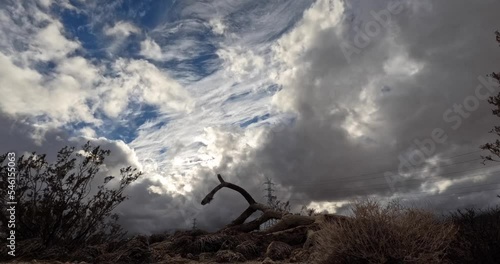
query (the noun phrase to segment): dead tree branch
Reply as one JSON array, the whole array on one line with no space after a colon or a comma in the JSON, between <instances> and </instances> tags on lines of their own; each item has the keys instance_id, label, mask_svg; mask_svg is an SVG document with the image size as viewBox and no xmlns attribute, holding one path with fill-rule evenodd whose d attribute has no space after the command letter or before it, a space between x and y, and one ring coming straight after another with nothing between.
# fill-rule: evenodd
<instances>
[{"instance_id":1,"label":"dead tree branch","mask_svg":"<svg viewBox=\"0 0 500 264\"><path fill-rule=\"evenodd\" d=\"M226 228L234 229L243 232L250 232L259 228L264 223L272 219L281 219L278 223L264 232L267 233L280 231L296 227L302 225L308 225L315 222L315 218L311 216L292 215L286 212L281 212L273 209L265 205L256 202L250 194L243 188L237 185L224 181L221 175L217 175L220 183L208 194L204 198L201 203L203 206L211 202L214 198L215 193L225 187L236 191L242 195L250 205L245 211L240 214L240 216L230 223ZM244 222L256 211L260 211L264 213L261 216L247 223Z\"/></svg>"}]
</instances>

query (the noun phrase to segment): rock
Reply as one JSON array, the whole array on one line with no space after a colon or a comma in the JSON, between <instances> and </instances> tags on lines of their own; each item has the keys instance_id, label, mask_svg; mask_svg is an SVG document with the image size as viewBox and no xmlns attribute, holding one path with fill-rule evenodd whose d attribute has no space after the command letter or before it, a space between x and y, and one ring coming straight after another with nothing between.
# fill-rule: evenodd
<instances>
[{"instance_id":1,"label":"rock","mask_svg":"<svg viewBox=\"0 0 500 264\"><path fill-rule=\"evenodd\" d=\"M215 256L215 261L219 263L229 262L230 263L238 262L242 262L246 261L245 257L240 253L231 251L229 250L221 250L217 252Z\"/></svg>"},{"instance_id":2,"label":"rock","mask_svg":"<svg viewBox=\"0 0 500 264\"><path fill-rule=\"evenodd\" d=\"M261 252L260 248L259 247L256 242L249 240L251 241L245 241L237 246L236 245L235 251L240 253L248 260L253 259L260 256Z\"/></svg>"},{"instance_id":3,"label":"rock","mask_svg":"<svg viewBox=\"0 0 500 264\"><path fill-rule=\"evenodd\" d=\"M268 257L272 259L273 260L283 260L289 257L291 253L292 249L289 245L283 242L278 241L274 241L269 244L269 245L266 251L266 257Z\"/></svg>"},{"instance_id":4,"label":"rock","mask_svg":"<svg viewBox=\"0 0 500 264\"><path fill-rule=\"evenodd\" d=\"M307 263L310 255L309 251L301 248L297 248L292 251L290 257L290 262L293 263Z\"/></svg>"}]
</instances>

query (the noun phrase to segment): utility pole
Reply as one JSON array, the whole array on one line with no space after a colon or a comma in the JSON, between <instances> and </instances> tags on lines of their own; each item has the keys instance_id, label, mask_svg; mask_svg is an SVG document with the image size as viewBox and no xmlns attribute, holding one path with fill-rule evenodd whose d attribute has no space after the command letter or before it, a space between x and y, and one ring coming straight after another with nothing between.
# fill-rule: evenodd
<instances>
[{"instance_id":1,"label":"utility pole","mask_svg":"<svg viewBox=\"0 0 500 264\"><path fill-rule=\"evenodd\" d=\"M193 231L197 229L196 224L196 220L198 219L194 218L193 217L192 229Z\"/></svg>"},{"instance_id":2,"label":"utility pole","mask_svg":"<svg viewBox=\"0 0 500 264\"><path fill-rule=\"evenodd\" d=\"M263 185L267 185L267 188L263 190L267 191L267 193L264 197L268 198L267 199L268 206L271 208L274 208L274 201L277 197L272 193L276 190L271 186L275 185L270 178L267 178L267 181L263 183L265 184ZM276 223L275 219L272 219L263 224L266 229L267 228L268 228Z\"/></svg>"}]
</instances>

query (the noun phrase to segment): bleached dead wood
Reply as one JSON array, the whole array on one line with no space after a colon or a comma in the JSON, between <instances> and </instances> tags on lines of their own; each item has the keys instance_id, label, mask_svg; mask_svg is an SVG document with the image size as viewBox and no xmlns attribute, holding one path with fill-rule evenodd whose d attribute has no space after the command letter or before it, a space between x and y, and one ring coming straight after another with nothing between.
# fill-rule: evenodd
<instances>
[{"instance_id":1,"label":"bleached dead wood","mask_svg":"<svg viewBox=\"0 0 500 264\"><path fill-rule=\"evenodd\" d=\"M246 190L239 186L225 181L219 173L217 177L220 183L209 193L204 198L200 204L205 205L214 199L214 195L223 188L229 188L241 194L245 198L249 205L247 209L242 212L239 216L229 224L225 228L245 232L250 232L259 229L260 225L272 219L278 219L279 221L273 226L263 231L263 233L270 233L277 232L303 225L309 225L314 223L318 218L314 216L293 215L289 213L276 210L266 205L256 202L250 194ZM259 217L249 222L245 223L246 220L257 211L261 211L263 214Z\"/></svg>"}]
</instances>

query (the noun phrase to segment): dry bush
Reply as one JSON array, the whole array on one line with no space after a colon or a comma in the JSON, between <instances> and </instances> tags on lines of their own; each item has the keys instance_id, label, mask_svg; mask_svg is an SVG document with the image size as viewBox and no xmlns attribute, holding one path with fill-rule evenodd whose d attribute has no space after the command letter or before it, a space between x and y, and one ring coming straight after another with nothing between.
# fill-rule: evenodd
<instances>
[{"instance_id":1,"label":"dry bush","mask_svg":"<svg viewBox=\"0 0 500 264\"><path fill-rule=\"evenodd\" d=\"M497 263L500 258L500 207L496 207L482 210L478 209L459 210L449 216L449 220L456 225L459 229L457 237L449 251L449 259L455 263Z\"/></svg>"},{"instance_id":2,"label":"dry bush","mask_svg":"<svg viewBox=\"0 0 500 264\"><path fill-rule=\"evenodd\" d=\"M228 263L245 262L246 260L244 256L241 253L235 252L228 250L219 250L215 255L215 261L219 263Z\"/></svg>"},{"instance_id":3,"label":"dry bush","mask_svg":"<svg viewBox=\"0 0 500 264\"><path fill-rule=\"evenodd\" d=\"M162 232L164 233L159 233L150 235L149 238L149 243L152 244L162 242L166 240L170 237L170 233L169 235L168 232Z\"/></svg>"},{"instance_id":4,"label":"dry bush","mask_svg":"<svg viewBox=\"0 0 500 264\"><path fill-rule=\"evenodd\" d=\"M212 234L200 236L194 241L194 246L201 252L216 252L220 250L227 249L233 249L242 242L237 236L228 235L224 234L219 234L215 233L217 234Z\"/></svg>"},{"instance_id":5,"label":"dry bush","mask_svg":"<svg viewBox=\"0 0 500 264\"><path fill-rule=\"evenodd\" d=\"M249 240L243 242L237 246L236 245L235 251L240 253L247 259L253 259L261 255L262 247L258 245L255 241Z\"/></svg>"},{"instance_id":6,"label":"dry bush","mask_svg":"<svg viewBox=\"0 0 500 264\"><path fill-rule=\"evenodd\" d=\"M110 151L102 149L87 142L80 150L74 147L64 147L58 152L54 161L50 161L45 154L41 155L34 152L16 158L8 153L0 155L0 175L2 179L7 179L7 174L13 173L9 164L15 164L16 187L14 195L17 202L16 211L16 237L19 241L33 239L40 239L42 243L47 249L53 246L61 246L71 250L77 249L83 246L101 244L109 241L122 239L126 233L118 224L118 216L111 212L127 198L123 191L142 174L132 167L122 168L114 186L108 183L116 177L110 176L100 179L100 171L105 165L104 160L110 155ZM6 205L9 200L8 192L13 190L8 188L7 181L0 181L0 205ZM0 213L0 222L6 223L9 218L9 212L3 209Z\"/></svg>"},{"instance_id":7,"label":"dry bush","mask_svg":"<svg viewBox=\"0 0 500 264\"><path fill-rule=\"evenodd\" d=\"M323 223L316 235L316 251L321 253L330 252L325 258L317 257L319 263L444 263L445 254L457 231L454 225L437 219L433 214L424 210L405 208L397 203L392 203L386 206L382 206L378 203L373 201L356 202L353 206L353 216L347 220L327 223Z\"/></svg>"}]
</instances>

